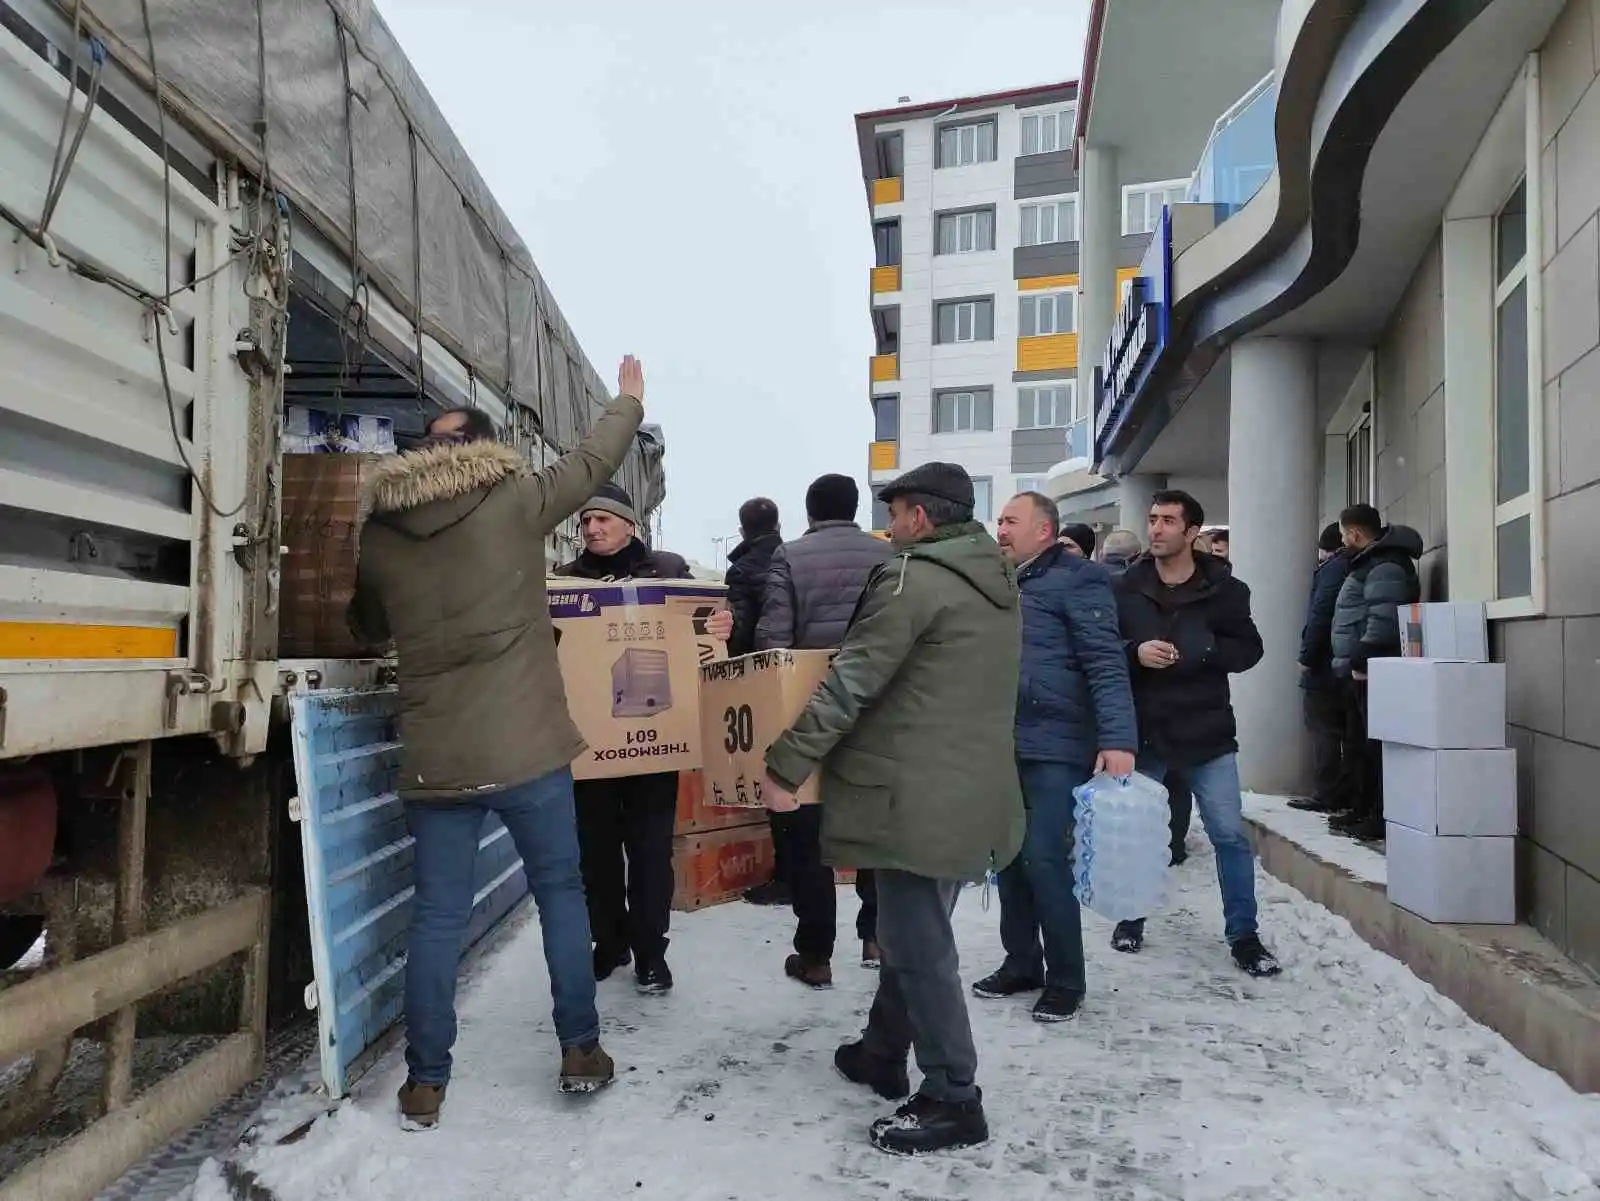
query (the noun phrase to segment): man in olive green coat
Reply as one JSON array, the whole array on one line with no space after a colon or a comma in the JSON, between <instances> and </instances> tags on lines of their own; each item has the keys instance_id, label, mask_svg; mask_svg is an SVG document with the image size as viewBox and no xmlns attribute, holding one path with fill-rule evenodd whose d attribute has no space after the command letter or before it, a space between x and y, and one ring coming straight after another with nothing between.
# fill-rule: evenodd
<instances>
[{"instance_id":1,"label":"man in olive green coat","mask_svg":"<svg viewBox=\"0 0 1600 1201\"><path fill-rule=\"evenodd\" d=\"M611 1082L615 1066L600 1046L589 925L581 879L570 764L585 746L569 716L546 595L545 542L622 464L644 415L642 368L629 356L619 372L619 394L579 445L548 468L533 472L520 453L494 440L494 428L479 410L453 410L432 421L425 446L379 464L369 486L370 514L360 533L358 580L348 617L363 640L397 646L401 747L398 786L413 844L414 885L405 987L408 1079L399 1096L403 1127L426 1130L438 1124L456 1031L454 996L460 955L473 907L478 842L487 812L499 815L520 855L540 917L562 1059L558 1084L563 1092L590 1092Z\"/></svg>"},{"instance_id":2,"label":"man in olive green coat","mask_svg":"<svg viewBox=\"0 0 1600 1201\"><path fill-rule=\"evenodd\" d=\"M989 1137L976 1077L977 1063L951 919L962 885L1008 865L1021 848L1026 825L1013 748L1020 656L1020 611L1015 575L986 529L974 519L973 481L958 464L931 463L908 472L881 491L899 553L875 570L827 678L792 727L777 739L766 756L768 808L784 813L796 807L794 792L812 776L819 775L825 858L836 866L875 870L877 877L882 972L863 1040L839 1048L835 1062L843 1075L891 1100L910 1092L906 1061L913 1045L924 1077L916 1097L871 1128L872 1144L890 1153L911 1154L977 1144Z\"/></svg>"}]
</instances>

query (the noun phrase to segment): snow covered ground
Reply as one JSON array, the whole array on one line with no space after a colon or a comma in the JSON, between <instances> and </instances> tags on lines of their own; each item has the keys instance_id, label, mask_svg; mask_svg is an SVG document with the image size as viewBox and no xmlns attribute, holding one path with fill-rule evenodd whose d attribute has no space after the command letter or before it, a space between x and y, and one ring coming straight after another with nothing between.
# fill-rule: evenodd
<instances>
[{"instance_id":1,"label":"snow covered ground","mask_svg":"<svg viewBox=\"0 0 1600 1201\"><path fill-rule=\"evenodd\" d=\"M395 1055L368 1076L357 1096L295 1144L255 1151L245 1164L283 1201L467 1201L480 1198L605 1201L628 1196L676 1201L797 1201L816 1198L1200 1199L1600 1199L1600 1097L1581 1097L1352 933L1347 923L1262 875L1262 932L1287 966L1280 980L1252 982L1233 969L1220 939L1220 906L1208 849L1177 871L1174 903L1152 922L1142 956L1112 953L1106 923L1086 918L1091 1000L1077 1022L1048 1029L1030 1021L1026 1002L972 1002L993 1141L983 1149L911 1162L885 1157L865 1144L865 1127L887 1107L834 1075L831 1052L861 1026L875 977L854 965L855 942L842 938L834 992L809 993L781 977L791 918L740 904L676 918L672 957L679 989L667 998L640 998L621 975L601 987L606 1042L623 1072L613 1090L579 1101L555 1095L556 1059L537 924L528 923L485 965L464 996L456 1076L438 1132L404 1135L396 1127L393 1098L404 1071ZM970 980L998 965L997 902L986 911L975 888L957 911L965 977ZM195 1187L193 1201L221 1201L229 1196L213 1163ZM848 935L856 901L841 892L841 933ZM262 1115L281 1131L299 1116L287 1109Z\"/></svg>"}]
</instances>

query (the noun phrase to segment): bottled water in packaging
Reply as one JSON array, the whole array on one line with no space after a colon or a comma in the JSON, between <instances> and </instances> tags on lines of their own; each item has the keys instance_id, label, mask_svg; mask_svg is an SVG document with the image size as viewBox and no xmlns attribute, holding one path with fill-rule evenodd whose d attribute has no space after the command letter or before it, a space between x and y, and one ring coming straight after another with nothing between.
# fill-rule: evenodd
<instances>
[{"instance_id":1,"label":"bottled water in packaging","mask_svg":"<svg viewBox=\"0 0 1600 1201\"><path fill-rule=\"evenodd\" d=\"M1073 854L1074 892L1081 905L1114 922L1147 917L1163 904L1170 857L1168 791L1152 778L1136 773L1124 780L1100 773L1074 790L1076 823Z\"/></svg>"}]
</instances>

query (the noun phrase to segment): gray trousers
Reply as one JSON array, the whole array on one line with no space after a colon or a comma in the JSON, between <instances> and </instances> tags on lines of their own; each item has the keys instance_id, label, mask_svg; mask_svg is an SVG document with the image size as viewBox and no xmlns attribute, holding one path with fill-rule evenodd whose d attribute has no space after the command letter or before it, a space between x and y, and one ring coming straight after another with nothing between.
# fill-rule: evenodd
<instances>
[{"instance_id":1,"label":"gray trousers","mask_svg":"<svg viewBox=\"0 0 1600 1201\"><path fill-rule=\"evenodd\" d=\"M882 957L878 986L864 1035L865 1049L877 1057L904 1063L913 1047L923 1078L919 1092L939 1101L960 1102L975 1099L977 1060L951 918L963 885L959 882L927 878L900 871L877 870L878 934Z\"/></svg>"}]
</instances>

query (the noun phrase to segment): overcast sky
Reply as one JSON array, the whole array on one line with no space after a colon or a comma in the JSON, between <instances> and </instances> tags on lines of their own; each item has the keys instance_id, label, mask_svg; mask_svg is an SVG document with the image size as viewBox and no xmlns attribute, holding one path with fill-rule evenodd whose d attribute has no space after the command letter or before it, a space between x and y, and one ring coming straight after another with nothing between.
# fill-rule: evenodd
<instances>
[{"instance_id":1,"label":"overcast sky","mask_svg":"<svg viewBox=\"0 0 1600 1201\"><path fill-rule=\"evenodd\" d=\"M776 499L790 537L804 531L804 489L821 472L850 472L865 485L866 446L872 434L868 399L870 225L852 122L854 112L893 106L902 94L920 102L1077 77L1089 0L1022 1L991 9L968 3L882 0L869 12L849 0L817 0L797 5L727 0L599 0L562 4L505 0L379 0L379 8L528 246L590 358L609 381L622 354L637 353L645 364L647 420L663 425L668 449L664 546L709 565L717 562L716 537L737 532L737 505L755 494Z\"/></svg>"}]
</instances>

